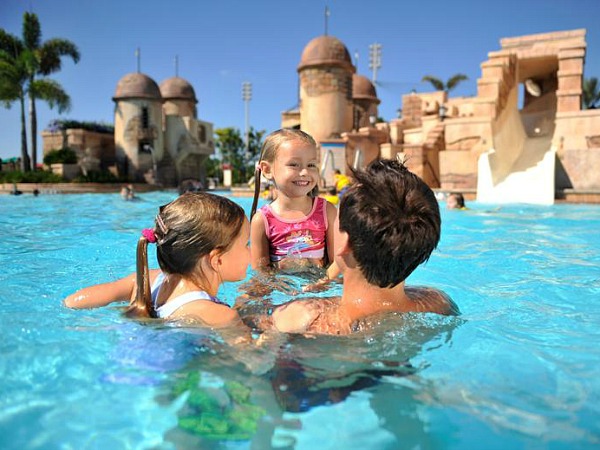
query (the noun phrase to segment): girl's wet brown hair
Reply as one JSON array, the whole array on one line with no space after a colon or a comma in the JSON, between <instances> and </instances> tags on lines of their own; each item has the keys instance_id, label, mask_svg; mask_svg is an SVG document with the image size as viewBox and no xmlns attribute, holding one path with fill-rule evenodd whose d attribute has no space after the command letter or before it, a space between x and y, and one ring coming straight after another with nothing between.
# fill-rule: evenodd
<instances>
[{"instance_id":1,"label":"girl's wet brown hair","mask_svg":"<svg viewBox=\"0 0 600 450\"><path fill-rule=\"evenodd\" d=\"M176 274L195 279L202 285L205 277L198 269L198 261L213 250L227 251L241 231L245 218L245 213L239 205L224 197L202 192L189 192L183 194L172 202L161 207L155 221L154 233L157 247L157 260L162 271L167 274ZM136 317L157 317L151 299L147 253L148 240L143 235L137 242L137 281L136 296L126 311L126 315Z\"/></svg>"}]
</instances>

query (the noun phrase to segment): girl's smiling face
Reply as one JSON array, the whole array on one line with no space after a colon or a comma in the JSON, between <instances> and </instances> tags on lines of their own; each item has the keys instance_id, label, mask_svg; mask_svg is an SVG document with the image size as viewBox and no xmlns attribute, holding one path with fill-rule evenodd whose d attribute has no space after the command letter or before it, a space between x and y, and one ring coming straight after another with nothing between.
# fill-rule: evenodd
<instances>
[{"instance_id":1,"label":"girl's smiling face","mask_svg":"<svg viewBox=\"0 0 600 450\"><path fill-rule=\"evenodd\" d=\"M302 197L307 195L317 184L319 177L317 154L316 148L299 140L292 140L283 143L277 150L275 159L272 164L265 161L261 162L263 172L267 178L274 180L276 188L283 194L289 197Z\"/></svg>"}]
</instances>

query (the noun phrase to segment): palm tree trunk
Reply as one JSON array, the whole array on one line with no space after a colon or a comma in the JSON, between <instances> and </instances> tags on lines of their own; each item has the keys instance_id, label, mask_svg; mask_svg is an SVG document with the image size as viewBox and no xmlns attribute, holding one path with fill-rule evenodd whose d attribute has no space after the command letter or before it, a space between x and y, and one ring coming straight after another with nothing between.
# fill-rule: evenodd
<instances>
[{"instance_id":1,"label":"palm tree trunk","mask_svg":"<svg viewBox=\"0 0 600 450\"><path fill-rule=\"evenodd\" d=\"M21 114L21 169L24 173L30 170L30 161L28 153L27 144L26 124L25 113L25 102L23 97L20 98Z\"/></svg>"},{"instance_id":2,"label":"palm tree trunk","mask_svg":"<svg viewBox=\"0 0 600 450\"><path fill-rule=\"evenodd\" d=\"M31 144L32 168L33 172L37 170L37 117L36 110L35 101L34 97L30 94L29 101L29 118L30 122Z\"/></svg>"}]
</instances>

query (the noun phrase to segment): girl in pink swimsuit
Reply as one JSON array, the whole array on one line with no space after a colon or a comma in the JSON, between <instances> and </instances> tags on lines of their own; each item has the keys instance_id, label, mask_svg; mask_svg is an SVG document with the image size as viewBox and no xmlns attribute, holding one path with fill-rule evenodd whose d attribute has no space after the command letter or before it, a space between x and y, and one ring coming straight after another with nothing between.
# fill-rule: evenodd
<instances>
[{"instance_id":1,"label":"girl in pink swimsuit","mask_svg":"<svg viewBox=\"0 0 600 450\"><path fill-rule=\"evenodd\" d=\"M299 130L283 129L271 133L266 139L262 151L263 156L259 164L262 174L273 183L277 193L276 199L270 204L262 207L252 219L251 226L251 266L256 270L271 268L294 270L308 266L324 267L333 260L333 229L330 225L334 222L337 211L333 205L314 195L319 178L316 142L311 136Z\"/></svg>"}]
</instances>

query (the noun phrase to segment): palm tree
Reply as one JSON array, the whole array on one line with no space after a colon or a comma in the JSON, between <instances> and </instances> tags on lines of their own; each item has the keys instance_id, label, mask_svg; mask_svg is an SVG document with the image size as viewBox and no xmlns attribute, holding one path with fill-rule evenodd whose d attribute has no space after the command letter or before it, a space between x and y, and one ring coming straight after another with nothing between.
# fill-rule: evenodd
<instances>
[{"instance_id":1,"label":"palm tree","mask_svg":"<svg viewBox=\"0 0 600 450\"><path fill-rule=\"evenodd\" d=\"M584 80L583 85L583 93L582 97L584 109L594 109L600 106L600 87L598 83L598 79L595 77Z\"/></svg>"},{"instance_id":2,"label":"palm tree","mask_svg":"<svg viewBox=\"0 0 600 450\"><path fill-rule=\"evenodd\" d=\"M422 82L429 82L433 86L435 90L449 92L455 88L461 81L468 80L467 76L459 73L455 75L448 79L446 83L438 78L428 75L427 75L422 78Z\"/></svg>"},{"instance_id":3,"label":"palm tree","mask_svg":"<svg viewBox=\"0 0 600 450\"><path fill-rule=\"evenodd\" d=\"M26 125L25 116L25 101L27 77L27 65L31 55L23 50L23 45L20 39L0 29L0 101L6 108L10 108L13 102L18 101L20 105L21 121L21 171L28 171L30 168L30 162L27 145Z\"/></svg>"},{"instance_id":4,"label":"palm tree","mask_svg":"<svg viewBox=\"0 0 600 450\"><path fill-rule=\"evenodd\" d=\"M60 113L70 110L70 98L59 83L48 78L36 79L38 75L44 77L61 69L61 57L68 56L76 63L80 60L80 55L76 45L69 40L54 38L45 42L41 42L41 27L37 16L33 13L25 12L23 20L23 47L33 55L32 62L28 67L28 86L32 163L34 171L37 164L37 117L35 99L44 100L52 110L55 105Z\"/></svg>"}]
</instances>

